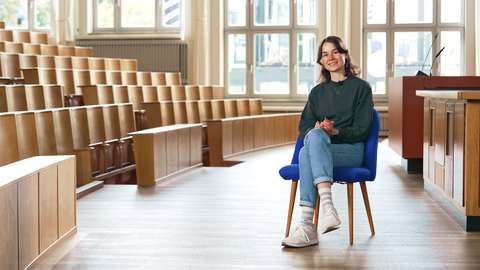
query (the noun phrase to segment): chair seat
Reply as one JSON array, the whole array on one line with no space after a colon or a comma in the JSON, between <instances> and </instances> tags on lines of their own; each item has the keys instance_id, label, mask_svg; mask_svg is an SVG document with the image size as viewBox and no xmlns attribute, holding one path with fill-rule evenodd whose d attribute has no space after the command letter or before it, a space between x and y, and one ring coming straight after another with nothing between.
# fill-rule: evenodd
<instances>
[{"instance_id":1,"label":"chair seat","mask_svg":"<svg viewBox=\"0 0 480 270\"><path fill-rule=\"evenodd\" d=\"M371 172L365 167L338 167L333 169L334 181L337 182L351 182L349 183L368 181L373 181ZM284 180L290 180L294 179L299 180L299 164L290 164L292 165L287 165L283 167L279 171L279 173Z\"/></svg>"}]
</instances>

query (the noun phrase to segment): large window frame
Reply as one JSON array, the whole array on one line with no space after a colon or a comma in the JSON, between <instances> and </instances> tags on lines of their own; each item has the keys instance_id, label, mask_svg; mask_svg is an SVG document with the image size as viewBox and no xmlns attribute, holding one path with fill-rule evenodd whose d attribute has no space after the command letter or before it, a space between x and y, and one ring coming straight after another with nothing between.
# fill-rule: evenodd
<instances>
[{"instance_id":1,"label":"large window frame","mask_svg":"<svg viewBox=\"0 0 480 270\"><path fill-rule=\"evenodd\" d=\"M229 1L226 0L224 6L224 40L225 48L224 55L226 63L229 61L229 35L234 34L243 34L246 38L245 82L246 86L246 92L241 94L229 93L229 65L225 64L224 71L225 97L230 98L258 98L274 100L305 100L309 94L297 94L298 78L298 34L309 33L315 35L315 50L313 53L316 57L316 50L318 49L319 41L318 33L319 21L318 15L319 5L317 1L314 14L318 16L315 19L315 24L309 25L299 25L297 22L298 15L297 0L289 0L289 25L277 25L273 26L267 25L255 25L254 18L255 0L245 0L246 18L246 24L243 26L229 26ZM288 84L289 94L266 94L256 93L254 88L255 80L254 64L255 42L254 38L256 34L289 34L289 58L288 71L289 79ZM314 65L314 75L318 74L318 65ZM314 77L315 85L318 78Z\"/></svg>"},{"instance_id":2,"label":"large window frame","mask_svg":"<svg viewBox=\"0 0 480 270\"><path fill-rule=\"evenodd\" d=\"M36 21L37 22L36 14L37 0L26 0L27 6L26 5L27 10L28 26L26 27L13 27L9 26L6 22L6 29L19 30L31 31L40 32L50 32L52 24L51 22L52 18L51 13L52 12L51 8L52 6L50 2L50 4L49 27L37 27Z\"/></svg>"},{"instance_id":3,"label":"large window frame","mask_svg":"<svg viewBox=\"0 0 480 270\"><path fill-rule=\"evenodd\" d=\"M98 27L98 0L92 0L93 14L93 32L96 33L147 33L170 32L180 32L181 28L180 24L176 26L163 26L163 7L165 0L155 0L155 25L151 27L126 27L122 26L122 0L113 0L113 11L114 15L113 23L113 27ZM179 5L180 13L182 12L182 7L183 1L179 0L178 5ZM179 14L179 19L181 24L181 14Z\"/></svg>"},{"instance_id":4,"label":"large window frame","mask_svg":"<svg viewBox=\"0 0 480 270\"><path fill-rule=\"evenodd\" d=\"M459 23L441 23L441 1L432 0L433 10L431 23L395 23L395 0L386 0L386 20L385 24L368 24L368 0L364 0L363 13L363 62L362 69L366 71L364 77L366 80L368 72L367 68L368 44L368 34L374 32L382 32L386 34L386 47L387 51L386 56L385 78L386 94L374 94L374 99L379 100L388 100L388 77L395 77L395 47L395 33L400 32L423 32L421 31L431 32L432 40L427 42L430 46L434 40L435 36L438 32L438 36L430 51L429 57L431 57L430 63L424 63L428 66L434 59L436 54L442 49L442 32L453 31L458 31L460 34L460 42L461 46L460 57L460 77L466 74L465 52L465 0L460 0L460 6L461 18ZM435 61L432 70L432 76L439 76L442 61L442 57L438 57Z\"/></svg>"}]
</instances>

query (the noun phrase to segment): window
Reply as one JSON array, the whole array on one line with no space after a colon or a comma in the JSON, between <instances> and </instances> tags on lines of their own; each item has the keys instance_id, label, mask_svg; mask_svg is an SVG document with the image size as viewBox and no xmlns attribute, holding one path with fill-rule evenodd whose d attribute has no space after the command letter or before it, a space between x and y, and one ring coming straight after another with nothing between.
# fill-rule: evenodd
<instances>
[{"instance_id":1,"label":"window","mask_svg":"<svg viewBox=\"0 0 480 270\"><path fill-rule=\"evenodd\" d=\"M464 75L465 71L463 59L464 49L464 0L444 0L440 1L428 0L404 0L400 1L386 0L365 0L364 5L364 60L364 68L368 80L371 84L373 93L378 97L387 96L388 92L386 78L396 76L414 76L419 70L428 75L441 76L457 76ZM440 52L442 53L435 60L435 56Z\"/></svg>"},{"instance_id":2,"label":"window","mask_svg":"<svg viewBox=\"0 0 480 270\"><path fill-rule=\"evenodd\" d=\"M94 0L94 31L99 32L121 32L144 31L148 32L171 31L180 31L180 0L144 0L140 1L136 0Z\"/></svg>"},{"instance_id":3,"label":"window","mask_svg":"<svg viewBox=\"0 0 480 270\"><path fill-rule=\"evenodd\" d=\"M254 97L287 99L304 98L316 84L315 69L316 62L317 42L316 34L318 27L316 16L317 5L315 0L255 0L249 1L227 0L225 7L225 58L227 62L225 75L226 97Z\"/></svg>"},{"instance_id":4,"label":"window","mask_svg":"<svg viewBox=\"0 0 480 270\"><path fill-rule=\"evenodd\" d=\"M50 0L13 0L9 1L0 1L0 21L5 21L6 29L44 30L49 30L51 17L50 14Z\"/></svg>"}]
</instances>

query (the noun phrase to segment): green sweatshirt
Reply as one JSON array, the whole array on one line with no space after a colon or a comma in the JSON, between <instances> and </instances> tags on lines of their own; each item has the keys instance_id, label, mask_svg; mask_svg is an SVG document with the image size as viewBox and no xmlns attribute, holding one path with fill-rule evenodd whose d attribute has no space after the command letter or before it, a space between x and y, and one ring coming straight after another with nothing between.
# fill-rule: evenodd
<instances>
[{"instance_id":1,"label":"green sweatshirt","mask_svg":"<svg viewBox=\"0 0 480 270\"><path fill-rule=\"evenodd\" d=\"M339 135L333 136L331 138L332 143L336 144L341 143L355 143L363 141L367 138L370 128L372 120L373 102L370 84L366 81L357 77L352 77L340 82L335 82L331 81L325 84L319 84L312 89L305 107L302 113L299 125L299 130L302 141L309 131L314 128L317 121L322 122L326 118L334 122L334 128L339 129Z\"/></svg>"}]
</instances>

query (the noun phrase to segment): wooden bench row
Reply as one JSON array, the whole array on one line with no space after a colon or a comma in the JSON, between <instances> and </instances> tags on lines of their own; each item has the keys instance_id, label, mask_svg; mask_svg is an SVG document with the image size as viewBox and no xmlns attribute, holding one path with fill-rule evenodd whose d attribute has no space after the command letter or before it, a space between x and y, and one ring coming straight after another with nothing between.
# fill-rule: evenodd
<instances>
[{"instance_id":1,"label":"wooden bench row","mask_svg":"<svg viewBox=\"0 0 480 270\"><path fill-rule=\"evenodd\" d=\"M108 182L122 183L134 180L135 176L131 171L135 168L133 152L133 141L127 134L135 131L135 124L133 108L132 104L116 104L112 105L79 107L22 112L0 114L0 127L2 131L0 139L1 150L0 155L0 167L30 157L41 155L75 155L77 170L77 186L82 186L94 180L104 180Z\"/></svg>"},{"instance_id":2,"label":"wooden bench row","mask_svg":"<svg viewBox=\"0 0 480 270\"><path fill-rule=\"evenodd\" d=\"M64 97L63 90L61 85L0 85L0 112L30 111L64 107Z\"/></svg>"},{"instance_id":3,"label":"wooden bench row","mask_svg":"<svg viewBox=\"0 0 480 270\"><path fill-rule=\"evenodd\" d=\"M0 41L4 41L24 43L41 44L48 44L48 33L32 32L28 31L24 31L4 29L4 25L5 26L3 22L0 22ZM3 23L3 29L2 27L2 23Z\"/></svg>"},{"instance_id":4,"label":"wooden bench row","mask_svg":"<svg viewBox=\"0 0 480 270\"><path fill-rule=\"evenodd\" d=\"M33 68L37 67L42 68L77 69L88 70L98 70L121 71L137 71L137 59L118 59L87 57L61 56L39 55L15 53L11 53L11 55L18 55L20 68ZM8 55L10 54L6 53L4 54Z\"/></svg>"},{"instance_id":5,"label":"wooden bench row","mask_svg":"<svg viewBox=\"0 0 480 270\"><path fill-rule=\"evenodd\" d=\"M38 44L34 44L30 43L22 42L0 41L0 52L11 53L15 53L29 55L55 56L64 56L89 57L93 57L93 48L89 47L72 46L60 45Z\"/></svg>"}]
</instances>

